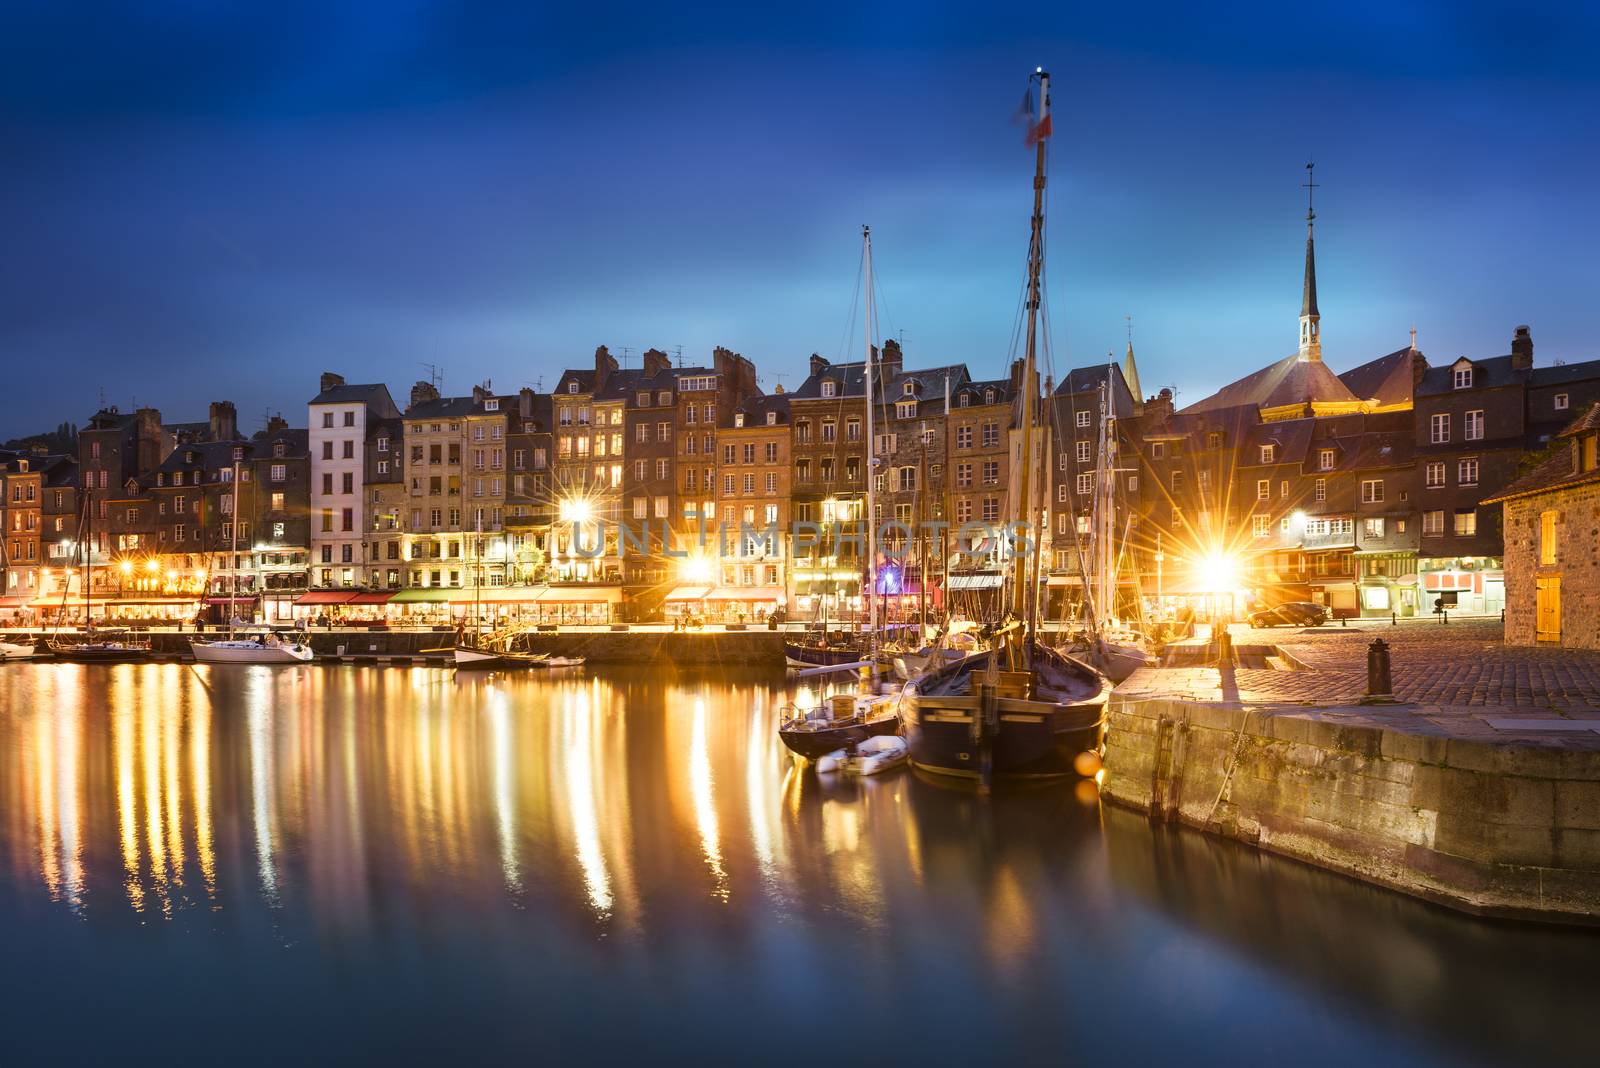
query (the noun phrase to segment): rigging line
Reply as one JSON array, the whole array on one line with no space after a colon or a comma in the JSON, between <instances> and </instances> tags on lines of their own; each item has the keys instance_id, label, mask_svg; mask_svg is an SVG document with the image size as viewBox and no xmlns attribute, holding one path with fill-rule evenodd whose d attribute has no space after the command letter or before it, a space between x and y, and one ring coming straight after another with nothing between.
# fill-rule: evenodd
<instances>
[{"instance_id":1,"label":"rigging line","mask_svg":"<svg viewBox=\"0 0 1600 1068\"><path fill-rule=\"evenodd\" d=\"M857 315L861 301L862 275L865 259L864 255L858 257L857 271L848 314L847 322L838 344L835 349L836 362L843 363L848 362L853 343Z\"/></svg>"}]
</instances>

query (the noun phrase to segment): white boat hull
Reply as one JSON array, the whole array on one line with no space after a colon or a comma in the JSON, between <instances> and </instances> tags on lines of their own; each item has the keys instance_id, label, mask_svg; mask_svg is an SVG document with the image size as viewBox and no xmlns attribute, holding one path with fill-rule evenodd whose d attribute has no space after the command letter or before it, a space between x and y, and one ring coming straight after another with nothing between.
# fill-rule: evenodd
<instances>
[{"instance_id":1,"label":"white boat hull","mask_svg":"<svg viewBox=\"0 0 1600 1068\"><path fill-rule=\"evenodd\" d=\"M34 657L36 650L35 645L31 644L26 645L7 642L0 642L0 660L6 661L28 659Z\"/></svg>"},{"instance_id":2,"label":"white boat hull","mask_svg":"<svg viewBox=\"0 0 1600 1068\"><path fill-rule=\"evenodd\" d=\"M298 643L264 644L252 641L221 641L207 642L196 640L192 642L193 655L197 661L207 663L268 664L293 664L310 662L314 655L309 645Z\"/></svg>"}]
</instances>

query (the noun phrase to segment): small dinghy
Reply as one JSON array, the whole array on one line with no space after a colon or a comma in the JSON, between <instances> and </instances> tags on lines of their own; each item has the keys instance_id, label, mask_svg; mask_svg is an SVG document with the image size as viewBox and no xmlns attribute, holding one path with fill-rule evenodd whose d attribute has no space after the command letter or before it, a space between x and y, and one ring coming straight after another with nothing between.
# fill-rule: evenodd
<instances>
[{"instance_id":1,"label":"small dinghy","mask_svg":"<svg viewBox=\"0 0 1600 1068\"><path fill-rule=\"evenodd\" d=\"M543 666L549 669L563 669L578 668L584 666L587 658L579 657L550 656L544 659Z\"/></svg>"},{"instance_id":2,"label":"small dinghy","mask_svg":"<svg viewBox=\"0 0 1600 1068\"><path fill-rule=\"evenodd\" d=\"M909 756L909 746L904 738L893 735L871 736L852 747L826 754L815 761L815 770L821 774L837 772L856 775L873 775L882 773L907 763Z\"/></svg>"}]
</instances>

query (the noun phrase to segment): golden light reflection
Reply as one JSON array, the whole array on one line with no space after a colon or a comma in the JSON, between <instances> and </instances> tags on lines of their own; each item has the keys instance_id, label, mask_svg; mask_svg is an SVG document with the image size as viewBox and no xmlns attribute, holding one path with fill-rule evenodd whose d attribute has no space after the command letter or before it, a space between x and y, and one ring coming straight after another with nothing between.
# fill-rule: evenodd
<instances>
[{"instance_id":1,"label":"golden light reflection","mask_svg":"<svg viewBox=\"0 0 1600 1068\"><path fill-rule=\"evenodd\" d=\"M695 820L707 866L713 878L715 896L725 901L729 898L728 876L724 867L715 806L714 785L708 748L706 703L702 697L697 697L694 703L693 730L690 751L690 782L694 806Z\"/></svg>"},{"instance_id":2,"label":"golden light reflection","mask_svg":"<svg viewBox=\"0 0 1600 1068\"><path fill-rule=\"evenodd\" d=\"M584 878L590 904L599 916L609 917L615 904L601 840L592 769L594 758L592 711L589 693L578 691L567 694L563 706L563 722L568 741L564 769L575 854Z\"/></svg>"}]
</instances>

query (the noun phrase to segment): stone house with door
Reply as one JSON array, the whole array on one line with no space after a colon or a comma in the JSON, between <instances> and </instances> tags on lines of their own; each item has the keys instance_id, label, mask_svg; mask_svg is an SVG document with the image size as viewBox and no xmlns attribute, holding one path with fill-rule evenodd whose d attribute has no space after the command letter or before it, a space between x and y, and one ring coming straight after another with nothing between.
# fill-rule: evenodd
<instances>
[{"instance_id":1,"label":"stone house with door","mask_svg":"<svg viewBox=\"0 0 1600 1068\"><path fill-rule=\"evenodd\" d=\"M1557 447L1549 458L1498 494L1481 502L1485 506L1500 505L1504 532L1505 606L1505 642L1518 645L1547 645L1591 649L1600 648L1600 555L1594 550L1600 531L1600 403L1592 403L1582 415L1557 435Z\"/></svg>"}]
</instances>

